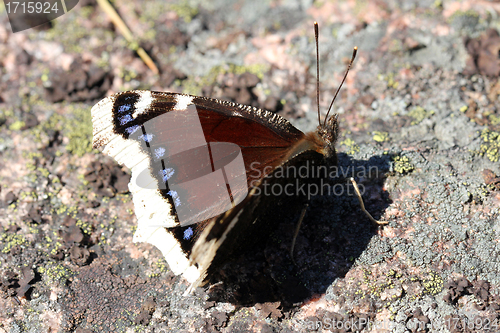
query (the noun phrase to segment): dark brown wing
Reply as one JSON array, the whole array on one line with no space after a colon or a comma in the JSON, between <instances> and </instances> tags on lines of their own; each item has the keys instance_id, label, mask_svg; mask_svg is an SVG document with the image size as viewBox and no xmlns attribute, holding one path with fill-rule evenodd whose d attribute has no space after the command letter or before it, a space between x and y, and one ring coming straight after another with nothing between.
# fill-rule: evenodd
<instances>
[{"instance_id":1,"label":"dark brown wing","mask_svg":"<svg viewBox=\"0 0 500 333\"><path fill-rule=\"evenodd\" d=\"M242 151L249 182L262 174L266 166L276 166L286 155L289 148L299 140L304 138L304 134L293 126L284 118L271 112L253 107L225 101L207 98L170 93L152 92L154 102L150 106L151 115L156 115L176 109L177 100L179 96L190 98L195 106L199 116L205 137L207 142L230 142L239 146Z\"/></svg>"}]
</instances>

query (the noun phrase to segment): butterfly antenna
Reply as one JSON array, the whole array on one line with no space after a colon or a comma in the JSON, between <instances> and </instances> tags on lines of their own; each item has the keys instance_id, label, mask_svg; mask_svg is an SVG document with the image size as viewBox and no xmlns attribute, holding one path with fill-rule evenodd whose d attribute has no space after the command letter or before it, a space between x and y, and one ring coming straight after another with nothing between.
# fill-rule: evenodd
<instances>
[{"instance_id":1,"label":"butterfly antenna","mask_svg":"<svg viewBox=\"0 0 500 333\"><path fill-rule=\"evenodd\" d=\"M349 71L352 65L357 53L357 46L355 46L353 50L352 58L351 59L348 66L342 81L337 90L328 109L324 122L324 127L326 124L326 122L328 118L328 116L330 112L334 102L341 88L347 77Z\"/></svg>"},{"instance_id":2,"label":"butterfly antenna","mask_svg":"<svg viewBox=\"0 0 500 333\"><path fill-rule=\"evenodd\" d=\"M318 34L319 36L318 28L318 24L315 20L314 25L315 36L316 52L317 73L316 88L316 92L317 106L318 118L319 126L321 126L320 115L320 98L319 93L320 95L319 86L320 83L319 78L319 51Z\"/></svg>"}]
</instances>

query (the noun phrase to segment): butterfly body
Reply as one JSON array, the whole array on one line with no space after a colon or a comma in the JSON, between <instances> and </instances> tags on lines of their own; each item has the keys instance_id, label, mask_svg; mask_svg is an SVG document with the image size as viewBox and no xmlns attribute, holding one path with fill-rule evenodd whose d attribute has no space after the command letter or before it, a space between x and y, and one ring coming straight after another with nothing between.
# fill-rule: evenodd
<instances>
[{"instance_id":1,"label":"butterfly body","mask_svg":"<svg viewBox=\"0 0 500 333\"><path fill-rule=\"evenodd\" d=\"M257 221L275 210L279 202L297 200L303 202L306 196L300 191L292 196L264 192L271 186L285 188L297 180L295 186L300 188L303 184L320 182L327 174L308 177L285 174L287 170L315 166L337 166L337 159L334 145L337 138L337 118L335 114L313 132L303 133L278 114L248 106L212 99L181 94L144 91L130 91L107 97L92 108L94 131L93 145L133 171L129 187L132 194L139 227L134 236L134 242L149 242L160 249L175 274L183 274L193 287L203 284L214 269L225 261L232 249L250 237L256 237L253 232L247 232L258 227ZM226 171L225 175L232 206L224 212L195 223L184 222L179 216L180 199L172 189L172 182L185 183L219 170L238 157L238 152L228 153L218 161L213 156L215 144L230 143L240 150L245 173L244 188L227 183L227 176L242 181L237 174ZM201 188L189 198L211 197ZM210 159L192 162L206 151L204 147L208 147ZM168 168L169 158L181 160L176 168ZM203 210L204 217L217 212L217 207ZM181 118L190 111L193 118ZM196 205L195 199L190 199L189 204ZM269 225L273 221L259 221Z\"/></svg>"}]
</instances>

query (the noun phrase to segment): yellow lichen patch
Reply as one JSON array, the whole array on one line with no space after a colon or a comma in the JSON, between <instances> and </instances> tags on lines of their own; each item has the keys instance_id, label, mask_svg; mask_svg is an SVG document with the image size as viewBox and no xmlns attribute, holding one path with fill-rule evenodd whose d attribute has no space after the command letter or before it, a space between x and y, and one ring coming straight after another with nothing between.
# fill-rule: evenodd
<instances>
[{"instance_id":1,"label":"yellow lichen patch","mask_svg":"<svg viewBox=\"0 0 500 333\"><path fill-rule=\"evenodd\" d=\"M485 155L490 161L494 162L498 162L500 159L500 132L496 132L488 130L489 129L484 129L481 133L481 137L484 142L480 147L480 152L481 156Z\"/></svg>"},{"instance_id":2,"label":"yellow lichen patch","mask_svg":"<svg viewBox=\"0 0 500 333\"><path fill-rule=\"evenodd\" d=\"M64 127L65 121L66 119L62 116L54 112L47 120L43 121L38 125L29 130L34 137L35 142L40 143L44 146L48 145L52 137L46 134L55 131L62 131Z\"/></svg>"},{"instance_id":3,"label":"yellow lichen patch","mask_svg":"<svg viewBox=\"0 0 500 333\"><path fill-rule=\"evenodd\" d=\"M79 219L78 218L75 224L82 230L82 232L88 235L90 235L92 231L92 225L87 222L83 221Z\"/></svg>"},{"instance_id":4,"label":"yellow lichen patch","mask_svg":"<svg viewBox=\"0 0 500 333\"><path fill-rule=\"evenodd\" d=\"M349 138L346 139L340 142L340 145L344 145L348 147L349 149L349 150L345 152L350 155L351 155L355 153L360 151L360 150L359 146L355 143L355 141Z\"/></svg>"},{"instance_id":5,"label":"yellow lichen patch","mask_svg":"<svg viewBox=\"0 0 500 333\"><path fill-rule=\"evenodd\" d=\"M84 154L92 151L92 129L91 114L87 105L81 104L68 104L67 109L69 114L67 118L55 113L50 118L31 129L31 134L35 137L35 142L47 145L52 138L52 137L46 134L56 131L63 132L64 136L69 137L69 142L65 149L78 156L82 156ZM56 152L58 156L63 154L60 152Z\"/></svg>"},{"instance_id":6,"label":"yellow lichen patch","mask_svg":"<svg viewBox=\"0 0 500 333\"><path fill-rule=\"evenodd\" d=\"M174 4L171 4L168 6L170 10L174 11L175 13L187 23L191 22L192 18L198 14L198 8L194 6L191 6L189 2L185 0L178 2Z\"/></svg>"},{"instance_id":7,"label":"yellow lichen patch","mask_svg":"<svg viewBox=\"0 0 500 333\"><path fill-rule=\"evenodd\" d=\"M153 270L155 271L147 275L150 277L158 277L163 273L167 272L168 271L168 267L167 263L164 259L163 257L156 262L154 264L153 269L155 265L156 267L157 268Z\"/></svg>"},{"instance_id":8,"label":"yellow lichen patch","mask_svg":"<svg viewBox=\"0 0 500 333\"><path fill-rule=\"evenodd\" d=\"M397 89L399 85L399 82L395 80L395 76L394 73L389 73L385 75L381 74L378 75L378 79L381 81L386 81L387 85L388 89L389 88Z\"/></svg>"},{"instance_id":9,"label":"yellow lichen patch","mask_svg":"<svg viewBox=\"0 0 500 333\"><path fill-rule=\"evenodd\" d=\"M373 134L373 140L377 142L384 142L388 140L388 132L374 131Z\"/></svg>"},{"instance_id":10,"label":"yellow lichen patch","mask_svg":"<svg viewBox=\"0 0 500 333\"><path fill-rule=\"evenodd\" d=\"M500 125L500 116L496 116L492 114L492 115L489 116L489 119L491 123L493 126Z\"/></svg>"},{"instance_id":11,"label":"yellow lichen patch","mask_svg":"<svg viewBox=\"0 0 500 333\"><path fill-rule=\"evenodd\" d=\"M393 158L394 166L394 170L399 173L402 174L408 173L414 170L414 167L410 162L409 158L405 156L396 156Z\"/></svg>"},{"instance_id":12,"label":"yellow lichen patch","mask_svg":"<svg viewBox=\"0 0 500 333\"><path fill-rule=\"evenodd\" d=\"M92 145L92 129L91 114L86 106L79 108L71 108L73 116L68 122L66 129L66 134L69 138L69 142L66 148L69 151L78 156L82 156L83 154L91 152L93 150Z\"/></svg>"},{"instance_id":13,"label":"yellow lichen patch","mask_svg":"<svg viewBox=\"0 0 500 333\"><path fill-rule=\"evenodd\" d=\"M166 261L162 258L157 262L155 263L158 268L161 271L159 272L164 272L168 271L168 266Z\"/></svg>"},{"instance_id":14,"label":"yellow lichen patch","mask_svg":"<svg viewBox=\"0 0 500 333\"><path fill-rule=\"evenodd\" d=\"M4 234L0 234L0 245L4 245L1 251L3 253L9 253L12 248L16 246L20 246L28 244L28 242L26 238L22 235L15 234L3 233Z\"/></svg>"},{"instance_id":15,"label":"yellow lichen patch","mask_svg":"<svg viewBox=\"0 0 500 333\"><path fill-rule=\"evenodd\" d=\"M125 68L121 68L120 73L119 71L118 76L122 78L124 82L128 82L136 78L137 76L137 72L133 69ZM131 48L135 50L140 46L138 45L130 45Z\"/></svg>"},{"instance_id":16,"label":"yellow lichen patch","mask_svg":"<svg viewBox=\"0 0 500 333\"><path fill-rule=\"evenodd\" d=\"M25 123L22 121L18 120L14 122L9 126L9 129L15 131L19 130L25 126Z\"/></svg>"},{"instance_id":17,"label":"yellow lichen patch","mask_svg":"<svg viewBox=\"0 0 500 333\"><path fill-rule=\"evenodd\" d=\"M443 281L442 277L435 272L430 272L428 278L424 280L422 284L424 288L424 293L432 295L436 295L440 293L443 289Z\"/></svg>"},{"instance_id":18,"label":"yellow lichen patch","mask_svg":"<svg viewBox=\"0 0 500 333\"><path fill-rule=\"evenodd\" d=\"M72 271L60 264L54 264L50 263L45 267L37 267L37 271L48 280L49 283L55 282L57 281L64 284L70 277L74 275Z\"/></svg>"},{"instance_id":19,"label":"yellow lichen patch","mask_svg":"<svg viewBox=\"0 0 500 333\"><path fill-rule=\"evenodd\" d=\"M36 160L42 158L42 154L41 152L23 151L22 154L23 158L27 159L28 160L26 163L26 168L31 171L35 171L37 169L36 164Z\"/></svg>"},{"instance_id":20,"label":"yellow lichen patch","mask_svg":"<svg viewBox=\"0 0 500 333\"><path fill-rule=\"evenodd\" d=\"M425 119L435 114L435 112L431 110L432 111L428 111L423 108L424 107L418 106L414 108L407 114L415 120L411 122L411 125L415 125L420 123L421 122Z\"/></svg>"}]
</instances>

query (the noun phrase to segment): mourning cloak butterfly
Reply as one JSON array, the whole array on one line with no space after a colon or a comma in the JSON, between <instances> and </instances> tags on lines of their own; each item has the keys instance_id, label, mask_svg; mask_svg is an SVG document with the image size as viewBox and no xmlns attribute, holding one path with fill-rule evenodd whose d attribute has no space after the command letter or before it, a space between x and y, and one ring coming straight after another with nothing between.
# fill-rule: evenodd
<instances>
[{"instance_id":1,"label":"mourning cloak butterfly","mask_svg":"<svg viewBox=\"0 0 500 333\"><path fill-rule=\"evenodd\" d=\"M276 197L263 195L266 185L277 183L287 186L290 178L277 177L277 172L291 166L295 167L312 162L318 165L337 166L335 146L338 130L337 115L327 116L314 132L302 133L281 116L258 108L219 100L175 93L143 91L120 92L104 99L92 108L93 132L93 145L133 171L129 186L133 198L138 224L133 241L151 243L161 251L175 275L182 274L191 284L191 289L203 284L215 265L220 264L231 249L244 239L243 233L265 213L273 210ZM305 179L304 182L313 182L319 179Z\"/></svg>"}]
</instances>

